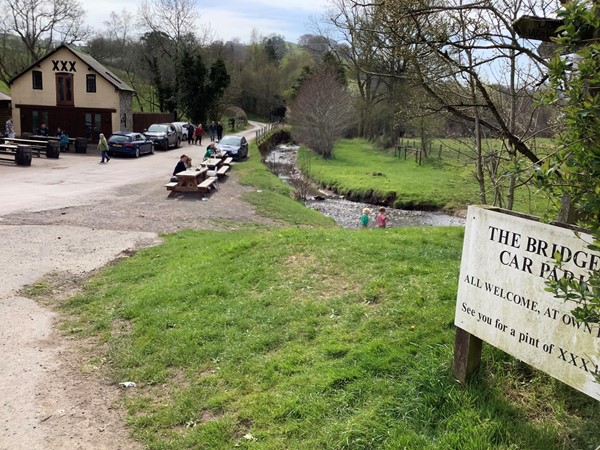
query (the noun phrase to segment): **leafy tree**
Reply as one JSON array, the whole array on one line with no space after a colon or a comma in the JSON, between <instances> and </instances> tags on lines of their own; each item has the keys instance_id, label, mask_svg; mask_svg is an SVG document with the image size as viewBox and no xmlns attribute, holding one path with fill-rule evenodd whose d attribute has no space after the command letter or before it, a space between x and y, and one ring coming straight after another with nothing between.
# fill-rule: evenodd
<instances>
[{"instance_id":1,"label":"leafy tree","mask_svg":"<svg viewBox=\"0 0 600 450\"><path fill-rule=\"evenodd\" d=\"M575 222L591 231L594 238L591 250L600 251L600 61L600 43L597 34L600 29L600 6L595 2L579 0L567 3L558 15L564 20L557 42L561 47L563 54L571 54L570 58L556 56L551 63L549 75L551 83L547 101L561 104L564 117L564 130L558 137L559 151L545 160L539 168L538 182L561 213L561 221ZM573 313L580 320L592 323L600 323L600 266L590 272L587 282L582 283L564 278L551 284L557 296L579 302L579 306ZM571 64L571 60L577 60L576 68ZM589 35L597 36L590 41Z\"/></svg>"},{"instance_id":2,"label":"leafy tree","mask_svg":"<svg viewBox=\"0 0 600 450\"><path fill-rule=\"evenodd\" d=\"M207 116L207 110L209 106L206 89L206 80L208 71L205 65L201 54L197 51L193 53L185 49L182 54L178 69L182 81L180 85L180 111L194 123L205 123Z\"/></svg>"},{"instance_id":3,"label":"leafy tree","mask_svg":"<svg viewBox=\"0 0 600 450\"><path fill-rule=\"evenodd\" d=\"M208 84L206 89L207 93L207 99L210 106L209 110L212 118L219 119L224 108L221 103L221 99L230 83L231 78L227 71L224 59L218 58L211 66L208 78Z\"/></svg>"}]
</instances>

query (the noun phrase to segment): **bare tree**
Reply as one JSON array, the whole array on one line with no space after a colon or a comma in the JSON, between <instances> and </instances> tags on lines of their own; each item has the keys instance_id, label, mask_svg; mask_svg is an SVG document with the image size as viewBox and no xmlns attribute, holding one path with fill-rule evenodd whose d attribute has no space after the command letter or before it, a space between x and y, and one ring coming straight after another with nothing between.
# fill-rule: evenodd
<instances>
[{"instance_id":1,"label":"bare tree","mask_svg":"<svg viewBox=\"0 0 600 450\"><path fill-rule=\"evenodd\" d=\"M58 43L70 44L84 40L89 36L90 30L84 24L85 13L79 1L75 0L2 0L1 4L3 12L1 22L3 34L17 36L23 45L28 59L25 63L30 64L44 55ZM4 53L0 59L4 60Z\"/></svg>"},{"instance_id":2,"label":"bare tree","mask_svg":"<svg viewBox=\"0 0 600 450\"><path fill-rule=\"evenodd\" d=\"M324 157L330 159L333 155L333 147L335 142L344 135L345 131L356 123L355 111L352 105L352 100L349 94L340 83L334 73L328 72L318 72L306 80L300 88L291 108L291 120L293 127L293 132L297 141L301 142Z\"/></svg>"},{"instance_id":3,"label":"bare tree","mask_svg":"<svg viewBox=\"0 0 600 450\"><path fill-rule=\"evenodd\" d=\"M197 5L197 0L142 0L138 9L140 26L150 32L163 35L168 37L176 43L175 47L162 49L171 57L177 57L171 53L173 49L176 53L179 49L179 45L191 35L194 35L195 27L194 22L199 17Z\"/></svg>"}]
</instances>

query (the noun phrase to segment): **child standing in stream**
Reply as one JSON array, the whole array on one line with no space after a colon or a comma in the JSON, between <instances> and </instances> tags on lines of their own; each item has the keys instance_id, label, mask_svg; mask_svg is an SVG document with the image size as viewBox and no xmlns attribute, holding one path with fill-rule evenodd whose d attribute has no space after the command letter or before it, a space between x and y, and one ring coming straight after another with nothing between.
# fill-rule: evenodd
<instances>
[{"instance_id":1,"label":"child standing in stream","mask_svg":"<svg viewBox=\"0 0 600 450\"><path fill-rule=\"evenodd\" d=\"M386 228L387 222L387 218L385 214L385 208L381 207L377 216L377 227L380 228Z\"/></svg>"},{"instance_id":2,"label":"child standing in stream","mask_svg":"<svg viewBox=\"0 0 600 450\"><path fill-rule=\"evenodd\" d=\"M366 229L368 228L370 209L368 208L364 208L360 219L360 226L362 229Z\"/></svg>"}]
</instances>

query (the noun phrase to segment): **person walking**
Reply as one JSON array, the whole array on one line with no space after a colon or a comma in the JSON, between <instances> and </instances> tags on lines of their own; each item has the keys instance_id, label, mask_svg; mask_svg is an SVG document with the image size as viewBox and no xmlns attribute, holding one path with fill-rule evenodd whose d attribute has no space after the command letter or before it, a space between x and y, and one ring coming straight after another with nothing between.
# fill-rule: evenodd
<instances>
[{"instance_id":1,"label":"person walking","mask_svg":"<svg viewBox=\"0 0 600 450\"><path fill-rule=\"evenodd\" d=\"M195 137L195 144L198 145L202 145L202 137L205 133L202 124L198 124L197 128L196 126Z\"/></svg>"},{"instance_id":2,"label":"person walking","mask_svg":"<svg viewBox=\"0 0 600 450\"><path fill-rule=\"evenodd\" d=\"M188 132L187 134L188 138L188 145L192 145L192 144L194 141L194 137L196 130L195 132L196 129L193 124L189 123L186 125Z\"/></svg>"},{"instance_id":3,"label":"person walking","mask_svg":"<svg viewBox=\"0 0 600 450\"><path fill-rule=\"evenodd\" d=\"M223 125L219 122L217 122L216 129L217 136L217 140L220 142L223 136Z\"/></svg>"},{"instance_id":4,"label":"person walking","mask_svg":"<svg viewBox=\"0 0 600 450\"><path fill-rule=\"evenodd\" d=\"M110 159L107 153L109 148L107 141L104 134L100 132L99 136L99 140L97 148L101 153L101 164L107 163L111 160Z\"/></svg>"},{"instance_id":5,"label":"person walking","mask_svg":"<svg viewBox=\"0 0 600 450\"><path fill-rule=\"evenodd\" d=\"M216 136L216 125L214 121L213 120L209 126L209 133L211 141L214 141Z\"/></svg>"}]
</instances>

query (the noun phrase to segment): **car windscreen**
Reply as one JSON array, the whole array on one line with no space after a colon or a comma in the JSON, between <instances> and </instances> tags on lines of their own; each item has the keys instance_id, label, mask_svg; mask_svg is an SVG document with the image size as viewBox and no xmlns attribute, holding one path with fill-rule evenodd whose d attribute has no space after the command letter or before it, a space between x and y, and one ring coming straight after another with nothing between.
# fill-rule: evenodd
<instances>
[{"instance_id":1,"label":"car windscreen","mask_svg":"<svg viewBox=\"0 0 600 450\"><path fill-rule=\"evenodd\" d=\"M108 142L111 143L126 143L131 141L131 139L129 136L121 135L113 135L109 138Z\"/></svg>"},{"instance_id":2,"label":"car windscreen","mask_svg":"<svg viewBox=\"0 0 600 450\"><path fill-rule=\"evenodd\" d=\"M224 136L219 143L225 145L239 146L240 144L241 138L233 136Z\"/></svg>"},{"instance_id":3,"label":"car windscreen","mask_svg":"<svg viewBox=\"0 0 600 450\"><path fill-rule=\"evenodd\" d=\"M148 129L147 131L152 132L167 132L168 128L168 126L166 125L151 125Z\"/></svg>"}]
</instances>

